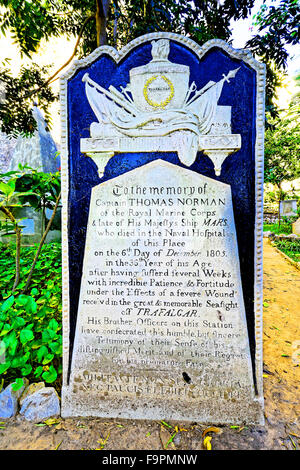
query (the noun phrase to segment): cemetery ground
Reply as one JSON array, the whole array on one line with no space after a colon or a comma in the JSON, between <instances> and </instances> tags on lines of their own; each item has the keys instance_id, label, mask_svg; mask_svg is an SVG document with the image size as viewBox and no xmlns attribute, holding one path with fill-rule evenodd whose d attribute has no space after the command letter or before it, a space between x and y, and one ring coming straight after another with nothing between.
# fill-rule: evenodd
<instances>
[{"instance_id":1,"label":"cemetery ground","mask_svg":"<svg viewBox=\"0 0 300 470\"><path fill-rule=\"evenodd\" d=\"M188 422L145 421L101 418L73 418L63 419L59 417L43 423L34 424L27 422L19 415L15 418L3 421L0 425L0 449L5 450L167 450L203 450L207 449L218 450L295 450L300 448L300 387L299 383L300 373L300 271L272 246L268 239L264 239L264 370L265 426L238 425L234 422L223 427L213 422L211 426Z\"/></svg>"}]
</instances>

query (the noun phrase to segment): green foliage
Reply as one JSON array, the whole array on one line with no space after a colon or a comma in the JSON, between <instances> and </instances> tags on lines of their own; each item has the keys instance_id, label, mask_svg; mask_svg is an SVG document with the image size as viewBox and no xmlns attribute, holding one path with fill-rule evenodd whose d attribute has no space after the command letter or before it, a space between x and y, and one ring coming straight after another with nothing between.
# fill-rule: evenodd
<instances>
[{"instance_id":1,"label":"green foliage","mask_svg":"<svg viewBox=\"0 0 300 470\"><path fill-rule=\"evenodd\" d=\"M300 21L300 9L298 0L282 0L274 5L268 6L264 3L255 18L255 25L258 26L258 34L248 42L248 46L256 53L264 58L264 61L268 63L274 61L278 68L286 68L287 65L288 53L285 45L290 44L294 45L298 43L300 39L300 31L299 27Z\"/></svg>"},{"instance_id":2,"label":"green foliage","mask_svg":"<svg viewBox=\"0 0 300 470\"><path fill-rule=\"evenodd\" d=\"M282 73L287 69L288 52L286 46L298 44L300 39L300 9L299 0L282 0L272 5L267 6L264 2L255 18L255 24L258 28L258 32L252 39L247 42L246 46L264 62L267 66L266 106L267 111L274 117L278 116L278 112L272 100L276 93L276 87L280 85L282 78Z\"/></svg>"},{"instance_id":3,"label":"green foliage","mask_svg":"<svg viewBox=\"0 0 300 470\"><path fill-rule=\"evenodd\" d=\"M23 207L24 204L28 204L37 210L42 210L44 215L45 208L53 208L53 214L42 237L33 262L25 287L26 293L30 284L33 270L35 269L40 250L54 217L58 202L60 198L60 177L59 173L53 174L49 174L35 170L27 166L23 166L19 164L19 171L11 171L0 175L0 210L4 215L4 222L0 222L0 232L6 235L10 235L15 234L16 238L15 271L15 279L12 291L13 293L20 282L20 254L22 230L21 219L16 217L14 210L17 207Z\"/></svg>"},{"instance_id":4,"label":"green foliage","mask_svg":"<svg viewBox=\"0 0 300 470\"><path fill-rule=\"evenodd\" d=\"M230 21L242 18L246 18L254 4L254 0L226 0L222 2L215 0L186 0L178 2L171 0L128 0L124 2L119 0L109 1L103 1L87 0L83 2L79 0L66 0L62 2L58 0L46 0L42 2L29 2L25 0L0 0L0 5L7 7L0 24L2 34L11 31L22 53L29 56L38 49L41 40L59 36L64 34L68 37L79 35L83 23L86 18L92 17L92 21L86 24L86 28L82 33L82 40L81 53L85 55L90 53L97 47L96 28L96 14L104 15L107 10L106 26L108 44L122 46L131 40L143 34L159 31L169 31L190 36L201 43L214 37L226 39L230 38ZM97 2L99 7L97 12Z\"/></svg>"},{"instance_id":5,"label":"green foliage","mask_svg":"<svg viewBox=\"0 0 300 470\"><path fill-rule=\"evenodd\" d=\"M255 0L183 0L179 2L172 0L128 0L124 2L120 0L87 0L83 2L78 0L50 0L29 2L25 0L0 0L0 6L4 7L4 13L0 21L0 30L4 35L10 32L18 45L21 53L31 57L32 53L37 52L42 39L48 41L52 37L64 35L69 38L76 36L79 40L75 52L80 58L89 54L100 44L97 35L97 24L104 24L106 33L103 37L109 45L120 48L134 38L147 33L165 31L186 35L200 44L216 37L230 42L231 34L231 21L249 17ZM286 69L288 54L285 45L299 43L299 32L300 10L298 0L283 0L278 4L267 7L264 3L255 18L255 23L260 31L246 45L252 52L260 57L267 65L267 109L274 118L277 114L272 99L278 86L281 82L282 76L278 71ZM7 133L32 132L36 126L31 110L33 97L39 101L39 107L43 109L49 122L48 105L57 98L52 92L47 77L47 67L39 68L35 63L28 68L23 68L18 77L14 77L6 66L0 72L6 88L6 98L0 108L0 119L3 123L3 130Z\"/></svg>"},{"instance_id":6,"label":"green foliage","mask_svg":"<svg viewBox=\"0 0 300 470\"><path fill-rule=\"evenodd\" d=\"M54 206L60 193L61 182L60 179L60 173L47 173L41 172L26 165L19 164L19 169L16 171L9 171L5 173L0 173L0 211L4 212L5 216L10 218L11 222L0 223L0 232L3 228L6 234L10 229L14 231L16 227L21 227L20 222L23 219L14 219L14 208L20 208L27 204L37 210L43 210L46 208L52 209Z\"/></svg>"},{"instance_id":7,"label":"green foliage","mask_svg":"<svg viewBox=\"0 0 300 470\"><path fill-rule=\"evenodd\" d=\"M192 39L201 44L211 39L216 38L227 40L231 37L230 24L231 20L236 20L242 18L246 18L254 4L254 1L240 0L228 0L221 2L214 0L199 0L174 2L174 0L154 0L150 1L140 0L129 0L125 2L118 1L110 3L107 28L108 43L117 47L121 47L130 41L144 34L155 32L167 31L187 35Z\"/></svg>"},{"instance_id":8,"label":"green foliage","mask_svg":"<svg viewBox=\"0 0 300 470\"><path fill-rule=\"evenodd\" d=\"M24 198L37 195L32 191L32 186L23 187L23 188L18 185L18 181L25 173L29 167L20 165L19 171L11 171L4 173L0 173L0 207L22 207L22 205L16 200L21 197Z\"/></svg>"},{"instance_id":9,"label":"green foliage","mask_svg":"<svg viewBox=\"0 0 300 470\"><path fill-rule=\"evenodd\" d=\"M54 243L44 246L40 256L38 268L32 280L32 288L29 295L21 294L22 282L18 287L18 291L13 295L9 295L14 277L13 251L15 247L2 245L1 252L0 279L1 279L0 290L3 300L0 304L0 357L5 358L0 363L0 375L8 383L25 376L32 381L43 380L48 383L54 383L58 385L61 368L62 343L61 326L61 264L60 260L61 252L60 244ZM36 247L22 247L21 254L21 268L25 277L29 270Z\"/></svg>"},{"instance_id":10,"label":"green foliage","mask_svg":"<svg viewBox=\"0 0 300 470\"><path fill-rule=\"evenodd\" d=\"M300 162L299 158L300 138L300 114L299 99L296 95L291 102L287 111L281 111L276 119L269 116L269 127L266 131L265 138L265 160L264 181L277 185L282 194L280 186L282 181L287 180L292 180L300 177Z\"/></svg>"},{"instance_id":11,"label":"green foliage","mask_svg":"<svg viewBox=\"0 0 300 470\"><path fill-rule=\"evenodd\" d=\"M62 25L62 20L60 23L53 13L52 2L45 0L41 2L37 1L29 2L25 0L1 0L0 5L8 8L4 13L1 22L1 31L4 35L9 30L12 34L14 39L18 41L19 46L23 54L30 56L31 53L36 51L39 44L42 38L49 39L50 36L59 34L59 29ZM56 2L57 4L63 2Z\"/></svg>"},{"instance_id":12,"label":"green foliage","mask_svg":"<svg viewBox=\"0 0 300 470\"><path fill-rule=\"evenodd\" d=\"M60 176L59 172L55 173L48 173L40 172L28 166L19 164L19 169L16 171L10 171L0 174L0 209L5 208L9 209L10 211L17 207L22 207L26 204L28 204L36 210L40 210L45 207L52 208L60 191Z\"/></svg>"},{"instance_id":13,"label":"green foliage","mask_svg":"<svg viewBox=\"0 0 300 470\"><path fill-rule=\"evenodd\" d=\"M31 283L31 288L34 296L37 290L44 289L56 290L55 283L60 283L61 269L61 247L60 243L52 243L44 245L39 256ZM8 245L0 244L1 253L0 270L0 298L8 297L12 289L15 269L14 259L15 253L15 246L11 244ZM37 246L21 246L20 273L20 282L15 292L20 294L25 286L27 276L35 254Z\"/></svg>"},{"instance_id":14,"label":"green foliage","mask_svg":"<svg viewBox=\"0 0 300 470\"><path fill-rule=\"evenodd\" d=\"M104 43L120 48L133 39L147 33L168 31L186 35L200 44L214 38L219 38L230 42L232 21L246 18L250 15L255 0L183 0L179 1L169 0L87 0L83 2L79 0L44 0L43 2L23 0L0 0L4 12L0 21L0 30L5 36L9 31L18 45L21 53L31 57L33 53L37 52L42 39L48 41L53 37L65 36L70 39L77 37L78 43L73 53L80 58L89 54L98 46ZM287 65L288 52L285 45L299 43L299 35L300 9L298 0L283 0L268 7L264 2L254 20L259 32L245 45L267 65L267 109L273 117L277 116L277 111L272 101ZM14 77L6 66L0 72L6 88L6 98L0 108L0 119L3 123L3 130L7 133L32 132L36 125L31 112L32 99L37 99L49 122L48 106L58 97L53 95L49 84L59 71L47 79L47 68L33 64L28 68L23 68L18 77ZM96 28L100 25L104 26L105 33L100 38Z\"/></svg>"},{"instance_id":15,"label":"green foliage","mask_svg":"<svg viewBox=\"0 0 300 470\"><path fill-rule=\"evenodd\" d=\"M37 125L32 112L33 100L30 90L34 87L40 90L35 94L34 99L38 101L40 109L44 111L45 117L50 127L51 124L51 117L48 111L49 105L58 99L58 95L55 95L49 85L44 85L49 72L49 66L41 67L34 63L30 63L30 67L22 67L20 73L16 78L14 71L6 66L0 66L0 76L2 85L5 90L5 99L0 102L0 115L1 131L16 137L20 134L27 135L32 135Z\"/></svg>"},{"instance_id":16,"label":"green foliage","mask_svg":"<svg viewBox=\"0 0 300 470\"><path fill-rule=\"evenodd\" d=\"M77 37L78 45L74 53L80 58L89 54L100 44L96 26L103 23L105 28L104 40L110 45L120 48L129 41L141 35L152 32L169 31L188 36L201 44L212 38L229 40L231 35L231 20L246 18L254 4L254 0L226 0L222 2L215 0L186 0L178 2L171 0L129 0L125 2L120 0L87 0L83 2L78 0L44 0L43 2L23 0L0 0L0 6L4 7L4 13L0 19L0 31L5 35L10 32L18 45L21 53L31 57L33 53L37 52L42 39L48 41L52 37L65 36L71 39ZM0 70L1 77L6 88L6 97L0 107L0 120L3 124L3 132L15 134L21 132L32 133L36 125L32 115L31 107L33 99L38 100L39 107L43 110L49 123L48 106L57 98L52 92L49 84L51 80L46 78L47 68L32 64L29 68L23 68L18 77L14 77L7 67Z\"/></svg>"},{"instance_id":17,"label":"green foliage","mask_svg":"<svg viewBox=\"0 0 300 470\"><path fill-rule=\"evenodd\" d=\"M27 203L36 210L40 210L44 208L48 208L52 209L59 194L61 185L60 180L60 173L48 173L40 172L34 169L30 169L30 172L27 172L16 179L16 189L20 192L19 199L22 204L23 205ZM30 189L34 194L29 194Z\"/></svg>"},{"instance_id":18,"label":"green foliage","mask_svg":"<svg viewBox=\"0 0 300 470\"><path fill-rule=\"evenodd\" d=\"M267 203L273 203L278 202L279 198L282 202L282 200L286 200L295 199L299 201L298 203L299 205L300 196L297 195L296 191L293 187L291 190L286 191L280 190L282 191L278 190L271 191L265 190L264 195L264 202Z\"/></svg>"}]
</instances>

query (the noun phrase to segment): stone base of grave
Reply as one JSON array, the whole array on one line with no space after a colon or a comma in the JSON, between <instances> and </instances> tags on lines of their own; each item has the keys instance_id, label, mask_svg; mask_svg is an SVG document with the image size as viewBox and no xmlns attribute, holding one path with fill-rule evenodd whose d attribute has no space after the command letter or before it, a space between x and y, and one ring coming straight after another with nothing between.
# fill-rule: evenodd
<instances>
[{"instance_id":1,"label":"stone base of grave","mask_svg":"<svg viewBox=\"0 0 300 470\"><path fill-rule=\"evenodd\" d=\"M93 416L154 419L172 419L222 423L234 422L261 423L261 409L255 399L251 360L246 322L230 186L161 160L157 160L95 187L92 192L78 313L70 377L70 388L63 392L64 415ZM215 209L209 219L203 215L203 209L190 211L184 203L192 198L174 195L164 196L173 188L198 193L194 197ZM160 195L159 201L172 203L172 213L146 209L154 188ZM119 203L100 215L99 206L102 201L115 202ZM211 238L203 235L215 220L225 225L218 230L210 228ZM131 225L132 210L140 213L137 227ZM169 240L177 247L176 251L164 245ZM140 181L143 181L143 194L138 197L132 196L140 192ZM172 272L176 273L176 287L172 287ZM99 220L107 229L103 235ZM146 270L156 266L149 277ZM96 248L101 241L101 257ZM208 282L210 287L201 287ZM170 232L169 239L164 236Z\"/></svg>"},{"instance_id":2,"label":"stone base of grave","mask_svg":"<svg viewBox=\"0 0 300 470\"><path fill-rule=\"evenodd\" d=\"M197 422L205 424L232 424L239 425L247 423L249 425L264 425L263 405L262 401L258 398L249 399L249 396L241 402L235 399L229 400L220 400L213 396L213 391L211 397L202 400L198 397L194 400L185 401L181 398L174 401L173 395L166 406L166 400L162 401L157 397L156 401L153 397L141 398L129 398L121 397L116 393L113 400L106 401L104 395L99 395L72 393L69 385L62 388L62 418L75 417L92 417L113 418L151 420L171 420L178 421ZM183 384L182 389L186 388ZM186 390L190 387L187 385Z\"/></svg>"}]
</instances>

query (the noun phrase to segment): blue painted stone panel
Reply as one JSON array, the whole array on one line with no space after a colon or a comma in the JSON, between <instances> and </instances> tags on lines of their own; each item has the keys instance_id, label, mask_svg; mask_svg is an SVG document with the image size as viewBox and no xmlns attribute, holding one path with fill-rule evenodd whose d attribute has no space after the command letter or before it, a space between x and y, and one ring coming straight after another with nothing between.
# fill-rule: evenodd
<instances>
[{"instance_id":1,"label":"blue painted stone panel","mask_svg":"<svg viewBox=\"0 0 300 470\"><path fill-rule=\"evenodd\" d=\"M210 49L201 60L190 50L174 41L170 41L169 61L187 65L190 69L190 83L195 82L199 90L210 80L218 81L231 70L241 67L230 83L225 82L218 105L232 106L232 133L241 134L242 146L240 150L227 158L223 164L221 176L215 176L211 159L199 152L196 161L189 169L231 185L240 259L242 281L252 357L254 359L255 340L254 335L254 234L255 212L255 163L256 81L256 72L243 62L232 58L221 49L217 48ZM176 153L153 153L117 154L108 162L103 179L99 179L96 166L92 160L80 153L80 138L90 137L90 123L97 121L85 95L85 85L82 81L83 76L87 71L92 79L106 89L111 85L119 89L129 83L129 69L146 64L152 59L150 42L135 47L117 66L109 56L104 55L91 65L78 71L68 83L69 155L69 251L70 299L70 334L71 354L76 322L77 307L79 296L84 249L91 188L96 185L159 158L163 159L183 167Z\"/></svg>"}]
</instances>

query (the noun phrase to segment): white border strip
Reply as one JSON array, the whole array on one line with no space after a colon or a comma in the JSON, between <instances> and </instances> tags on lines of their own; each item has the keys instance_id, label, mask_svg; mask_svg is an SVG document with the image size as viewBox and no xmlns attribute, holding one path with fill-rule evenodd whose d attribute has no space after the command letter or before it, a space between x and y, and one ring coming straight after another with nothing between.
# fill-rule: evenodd
<instances>
[{"instance_id":1,"label":"white border strip","mask_svg":"<svg viewBox=\"0 0 300 470\"><path fill-rule=\"evenodd\" d=\"M75 60L69 70L61 76L60 85L61 127L61 169L62 191L62 251L63 313L63 386L67 386L67 377L69 361L69 332L70 328L69 311L69 275L68 252L68 206L69 184L68 175L69 171L68 164L68 121L67 84L69 79L81 68L89 66L103 54L107 54L118 63L133 49L143 43L157 39L164 38L178 43L193 51L200 59L211 49L217 47L221 49L231 57L243 61L256 71L256 133L255 156L255 182L256 186L255 193L256 206L255 225L255 252L254 256L255 262L254 303L255 317L255 336L256 340L255 365L256 380L259 399L263 400L263 384L262 371L263 367L262 356L263 339L262 334L263 268L262 264L263 258L263 190L264 168L264 121L265 85L265 65L255 60L248 49L235 49L222 40L214 39L207 42L201 47L191 39L174 33L152 33L137 38L118 51L110 46L100 46L87 57L80 60Z\"/></svg>"}]
</instances>

